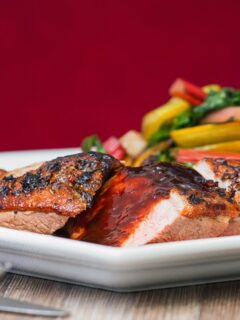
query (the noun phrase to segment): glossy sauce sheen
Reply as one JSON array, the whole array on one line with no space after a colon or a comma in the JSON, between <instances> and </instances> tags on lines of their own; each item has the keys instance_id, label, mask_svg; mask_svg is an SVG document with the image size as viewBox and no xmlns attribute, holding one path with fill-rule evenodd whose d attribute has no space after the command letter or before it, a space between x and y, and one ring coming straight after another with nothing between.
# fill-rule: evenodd
<instances>
[{"instance_id":1,"label":"glossy sauce sheen","mask_svg":"<svg viewBox=\"0 0 240 320\"><path fill-rule=\"evenodd\" d=\"M158 165L135 168L123 168L109 181L102 192L99 196L90 212L86 212L85 217L88 220L93 219L90 224L85 229L85 234L82 240L109 245L119 246L148 214L155 205L161 200L168 199L173 189L185 197L190 207L198 207L199 209L197 214L201 215L203 210L199 210L204 207L204 209L208 208L206 215L213 216L226 209L225 202L219 204L210 202L217 192L222 194L223 190L217 188L214 182L206 180L194 170L185 167L181 165L172 165L167 163L163 163ZM84 226L85 220L80 218L78 226Z\"/></svg>"}]
</instances>

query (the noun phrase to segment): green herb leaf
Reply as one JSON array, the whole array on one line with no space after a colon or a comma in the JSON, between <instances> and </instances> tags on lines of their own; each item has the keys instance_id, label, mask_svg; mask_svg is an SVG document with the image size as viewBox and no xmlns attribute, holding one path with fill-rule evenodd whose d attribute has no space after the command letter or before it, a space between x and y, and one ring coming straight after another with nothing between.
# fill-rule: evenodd
<instances>
[{"instance_id":1,"label":"green herb leaf","mask_svg":"<svg viewBox=\"0 0 240 320\"><path fill-rule=\"evenodd\" d=\"M191 110L187 110L187 111L182 112L179 116L174 119L171 127L171 131L176 129L183 128L189 125L190 122L191 124L192 118L192 112Z\"/></svg>"},{"instance_id":2,"label":"green herb leaf","mask_svg":"<svg viewBox=\"0 0 240 320\"><path fill-rule=\"evenodd\" d=\"M171 162L175 161L175 158L174 158L172 153L170 149L165 149L161 151L160 151L157 157L158 162Z\"/></svg>"},{"instance_id":3,"label":"green herb leaf","mask_svg":"<svg viewBox=\"0 0 240 320\"><path fill-rule=\"evenodd\" d=\"M211 92L204 103L201 105L197 107L192 109L192 123L194 124L198 124L201 119L207 114L214 111L222 109L228 106L231 106L240 105L240 91L235 90L230 88L225 88L218 92Z\"/></svg>"},{"instance_id":4,"label":"green herb leaf","mask_svg":"<svg viewBox=\"0 0 240 320\"><path fill-rule=\"evenodd\" d=\"M168 138L169 138L170 131L172 130L172 124L165 124L160 127L159 131L158 131L151 136L148 142L148 146L150 147L155 145L159 142L167 139Z\"/></svg>"},{"instance_id":5,"label":"green herb leaf","mask_svg":"<svg viewBox=\"0 0 240 320\"><path fill-rule=\"evenodd\" d=\"M86 137L83 141L81 146L83 150L83 151L88 152L93 150L98 152L102 152L102 153L106 152L101 142L101 141L97 135L92 135L87 137Z\"/></svg>"}]
</instances>

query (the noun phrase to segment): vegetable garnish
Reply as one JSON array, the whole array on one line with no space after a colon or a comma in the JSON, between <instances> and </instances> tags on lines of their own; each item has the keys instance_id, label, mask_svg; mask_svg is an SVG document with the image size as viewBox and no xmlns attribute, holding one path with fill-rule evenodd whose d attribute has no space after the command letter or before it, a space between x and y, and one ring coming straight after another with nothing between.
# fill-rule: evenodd
<instances>
[{"instance_id":1,"label":"vegetable garnish","mask_svg":"<svg viewBox=\"0 0 240 320\"><path fill-rule=\"evenodd\" d=\"M112 136L113 137L108 138L103 144L104 148L108 154L112 155L114 157L119 160L122 160L124 157L126 153L126 152L122 146L117 138Z\"/></svg>"},{"instance_id":2,"label":"vegetable garnish","mask_svg":"<svg viewBox=\"0 0 240 320\"><path fill-rule=\"evenodd\" d=\"M97 135L93 135L86 137L83 141L81 147L85 152L93 151L102 152L102 153L106 152L101 141Z\"/></svg>"},{"instance_id":3,"label":"vegetable garnish","mask_svg":"<svg viewBox=\"0 0 240 320\"><path fill-rule=\"evenodd\" d=\"M175 118L173 125L174 129L183 127L183 125L187 127L197 125L204 116L209 113L229 106L240 106L240 91L235 90L230 88L224 88L218 92L210 92L204 103L181 114Z\"/></svg>"},{"instance_id":4,"label":"vegetable garnish","mask_svg":"<svg viewBox=\"0 0 240 320\"><path fill-rule=\"evenodd\" d=\"M228 106L219 110L214 111L208 114L201 120L201 123L220 123L232 121L240 121L240 107L238 106Z\"/></svg>"},{"instance_id":5,"label":"vegetable garnish","mask_svg":"<svg viewBox=\"0 0 240 320\"><path fill-rule=\"evenodd\" d=\"M220 158L228 160L228 159L239 160L240 160L240 153L223 152L215 151L207 151L191 149L180 149L175 153L176 161L179 162L183 162L183 163L187 162L194 163L204 158Z\"/></svg>"},{"instance_id":6,"label":"vegetable garnish","mask_svg":"<svg viewBox=\"0 0 240 320\"><path fill-rule=\"evenodd\" d=\"M240 140L240 122L231 122L223 124L210 124L197 126L189 128L185 128L180 130L176 130L171 132L171 137L178 147L179 146L185 148L191 148L199 146L214 144L223 142Z\"/></svg>"},{"instance_id":7,"label":"vegetable garnish","mask_svg":"<svg viewBox=\"0 0 240 320\"><path fill-rule=\"evenodd\" d=\"M135 167L139 166L145 162L149 157L155 156L157 157L160 152L166 149L170 149L169 148L171 144L171 142L170 140L166 140L162 142L161 142L154 146L146 150L139 156L134 160L133 165Z\"/></svg>"},{"instance_id":8,"label":"vegetable garnish","mask_svg":"<svg viewBox=\"0 0 240 320\"><path fill-rule=\"evenodd\" d=\"M203 150L210 151L210 150L214 151L218 151L222 152L223 151L236 153L240 153L240 140L236 140L238 141L233 141L225 142L214 144L206 145L199 147L195 148L198 150Z\"/></svg>"},{"instance_id":9,"label":"vegetable garnish","mask_svg":"<svg viewBox=\"0 0 240 320\"><path fill-rule=\"evenodd\" d=\"M152 135L149 140L149 145L153 145L158 142L168 138L171 132L178 129L195 126L200 123L201 119L205 117L205 115L211 112L222 109L228 106L240 106L240 91L235 90L230 88L225 88L218 92L211 91L203 104L200 105L182 112L177 116L175 118L172 123L164 124L159 128L159 130Z\"/></svg>"},{"instance_id":10,"label":"vegetable garnish","mask_svg":"<svg viewBox=\"0 0 240 320\"><path fill-rule=\"evenodd\" d=\"M147 142L146 141L143 137L141 133L134 130L130 130L122 136L119 140L119 141L124 149L125 149L126 153L133 159L137 158L139 155L143 153L147 146Z\"/></svg>"},{"instance_id":11,"label":"vegetable garnish","mask_svg":"<svg viewBox=\"0 0 240 320\"><path fill-rule=\"evenodd\" d=\"M136 166L158 162L172 162L179 161L188 166L197 159L205 156L214 157L233 157L238 159L240 154L240 91L232 88L223 88L217 84L212 84L201 87L195 85L182 79L177 79L170 88L169 92L171 97L168 102L157 108L149 112L143 117L142 126L142 132L131 130L126 133L120 138L110 137L106 142L102 143L98 136L94 135L83 140L82 149L86 151L94 150L100 152L105 152L124 162L125 165Z\"/></svg>"},{"instance_id":12,"label":"vegetable garnish","mask_svg":"<svg viewBox=\"0 0 240 320\"><path fill-rule=\"evenodd\" d=\"M111 137L107 139L103 144L100 139L97 135L93 135L86 137L83 141L81 146L84 152L93 151L95 151L103 153L107 153L119 160L123 159L126 153L124 149L121 145L119 141L116 137Z\"/></svg>"},{"instance_id":13,"label":"vegetable garnish","mask_svg":"<svg viewBox=\"0 0 240 320\"><path fill-rule=\"evenodd\" d=\"M187 101L192 105L198 105L202 103L205 99L207 95L201 88L195 85L182 79L177 79L171 86L169 90L169 94L172 96L179 97Z\"/></svg>"},{"instance_id":14,"label":"vegetable garnish","mask_svg":"<svg viewBox=\"0 0 240 320\"><path fill-rule=\"evenodd\" d=\"M154 133L150 138L148 142L148 146L151 147L155 145L161 141L163 141L169 138L170 137L170 133L172 129L172 124L170 123L166 123L162 125L160 130Z\"/></svg>"},{"instance_id":15,"label":"vegetable garnish","mask_svg":"<svg viewBox=\"0 0 240 320\"><path fill-rule=\"evenodd\" d=\"M144 116L142 123L142 132L144 137L148 140L152 137L152 135L156 133L158 130L160 128L167 123L168 123L174 120L173 119L184 111L188 110L190 108L190 104L186 101L180 98L176 97L172 98L165 104L160 107L149 112ZM158 140L163 140L166 138Z\"/></svg>"},{"instance_id":16,"label":"vegetable garnish","mask_svg":"<svg viewBox=\"0 0 240 320\"><path fill-rule=\"evenodd\" d=\"M219 92L221 90L221 86L217 84L212 84L204 86L203 85L202 90L207 94L209 94L211 92Z\"/></svg>"},{"instance_id":17,"label":"vegetable garnish","mask_svg":"<svg viewBox=\"0 0 240 320\"><path fill-rule=\"evenodd\" d=\"M172 153L170 149L163 149L165 150L160 151L157 157L158 162L171 162L175 161L175 158Z\"/></svg>"}]
</instances>

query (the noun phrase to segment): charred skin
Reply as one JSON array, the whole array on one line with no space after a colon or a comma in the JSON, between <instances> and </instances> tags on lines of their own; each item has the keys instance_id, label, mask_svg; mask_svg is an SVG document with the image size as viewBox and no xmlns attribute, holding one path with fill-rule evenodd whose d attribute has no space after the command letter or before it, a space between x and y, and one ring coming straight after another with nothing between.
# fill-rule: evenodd
<instances>
[{"instance_id":1,"label":"charred skin","mask_svg":"<svg viewBox=\"0 0 240 320\"><path fill-rule=\"evenodd\" d=\"M236 201L240 210L240 160L212 159L207 158L200 161L195 166L196 170L200 172L207 179L210 175L213 180L218 182L221 187L226 189L226 191L232 199Z\"/></svg>"},{"instance_id":2,"label":"charred skin","mask_svg":"<svg viewBox=\"0 0 240 320\"><path fill-rule=\"evenodd\" d=\"M230 188L229 188L232 193L235 193L240 191L240 161L238 160L233 160L215 159L215 162L213 159L212 162L213 170L216 176L223 181L227 181L227 180L231 181Z\"/></svg>"},{"instance_id":3,"label":"charred skin","mask_svg":"<svg viewBox=\"0 0 240 320\"><path fill-rule=\"evenodd\" d=\"M70 217L74 217L83 211L91 207L96 193L115 170L121 166L120 162L110 156L103 154L92 152L62 157L44 163L38 168L26 173L21 176L15 177L11 174L9 175L2 173L0 183L0 212L18 211L45 212L43 213L53 212Z\"/></svg>"},{"instance_id":4,"label":"charred skin","mask_svg":"<svg viewBox=\"0 0 240 320\"><path fill-rule=\"evenodd\" d=\"M130 234L134 232L142 222L147 219L158 203L164 200L168 200L173 191L179 195L184 201L184 209L179 216L200 221L202 216L213 220L221 216L228 216L233 217L237 215L236 209L230 202L225 199L225 191L218 188L216 183L206 180L194 170L185 167L181 165L174 165L166 163L156 165L133 168L123 168L111 179L106 184L97 199L92 209L77 218L70 230L70 234L71 238L108 245L121 246Z\"/></svg>"}]
</instances>

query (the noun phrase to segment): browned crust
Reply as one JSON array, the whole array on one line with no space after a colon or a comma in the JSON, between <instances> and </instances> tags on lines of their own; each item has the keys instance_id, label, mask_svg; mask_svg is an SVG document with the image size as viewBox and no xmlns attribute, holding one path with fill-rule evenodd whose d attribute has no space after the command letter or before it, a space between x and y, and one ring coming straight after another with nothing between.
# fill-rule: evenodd
<instances>
[{"instance_id":1,"label":"browned crust","mask_svg":"<svg viewBox=\"0 0 240 320\"><path fill-rule=\"evenodd\" d=\"M235 191L240 191L240 160L235 160L215 159L210 159L206 158L208 159L204 159L208 165L214 173L214 174L217 179L221 179L223 181L229 181L232 183L231 184L230 188Z\"/></svg>"},{"instance_id":2,"label":"browned crust","mask_svg":"<svg viewBox=\"0 0 240 320\"><path fill-rule=\"evenodd\" d=\"M24 211L53 212L71 217L75 216L86 209L91 207L94 196L104 182L121 164L117 160L110 156L93 152L81 153L64 157L61 157L45 163L35 170L30 171L18 177L11 175L3 177L0 181L0 211Z\"/></svg>"}]
</instances>

